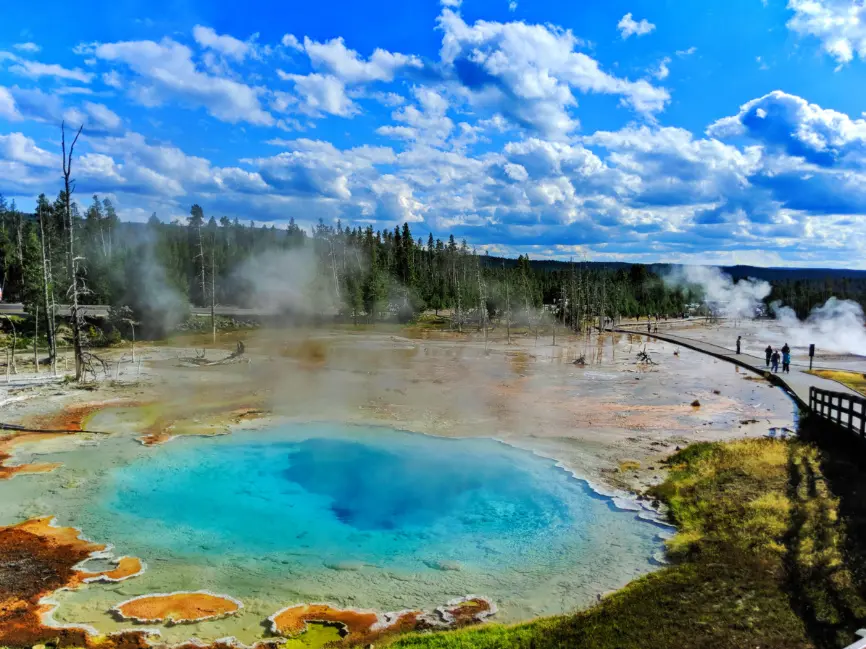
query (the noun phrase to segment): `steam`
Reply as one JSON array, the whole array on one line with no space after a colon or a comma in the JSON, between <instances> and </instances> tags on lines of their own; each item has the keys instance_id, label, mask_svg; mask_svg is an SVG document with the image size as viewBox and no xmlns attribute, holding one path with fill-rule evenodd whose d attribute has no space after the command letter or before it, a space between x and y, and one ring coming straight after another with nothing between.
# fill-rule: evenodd
<instances>
[{"instance_id":1,"label":"steam","mask_svg":"<svg viewBox=\"0 0 866 649\"><path fill-rule=\"evenodd\" d=\"M145 337L164 337L189 315L189 305L182 293L168 278L164 266L157 257L153 238L149 236L139 238L134 254L130 255L125 274L123 303L130 306L142 329L140 333Z\"/></svg>"},{"instance_id":2,"label":"steam","mask_svg":"<svg viewBox=\"0 0 866 649\"><path fill-rule=\"evenodd\" d=\"M311 247L304 247L291 250L272 250L252 257L244 262L234 273L232 279L233 289L246 308L254 308L261 312L274 315L278 314L308 316L331 312L339 308L333 277L322 270Z\"/></svg>"},{"instance_id":3,"label":"steam","mask_svg":"<svg viewBox=\"0 0 866 649\"><path fill-rule=\"evenodd\" d=\"M814 343L819 349L840 353L851 353L866 356L866 317L860 304L849 300L841 300L831 296L824 305L815 307L805 321L800 321L793 310L777 301L772 303L770 307L776 318L784 328L791 344L798 346L807 346Z\"/></svg>"},{"instance_id":4,"label":"steam","mask_svg":"<svg viewBox=\"0 0 866 649\"><path fill-rule=\"evenodd\" d=\"M723 317L733 319L750 319L756 316L763 301L771 293L771 285L766 281L754 279L742 280L735 283L730 276L724 273L718 267L700 266L681 266L673 269L664 279L670 285L700 289L708 306Z\"/></svg>"},{"instance_id":5,"label":"steam","mask_svg":"<svg viewBox=\"0 0 866 649\"><path fill-rule=\"evenodd\" d=\"M861 306L857 302L830 297L824 305L815 307L804 322L798 319L793 309L778 301L771 303L770 308L784 332L786 340L793 346L802 347L814 344L821 350L839 353L851 353L866 356L866 316ZM764 280L751 279L734 282L732 278L716 267L682 266L673 269L665 278L666 284L700 290L709 307L723 317L733 319L752 319L756 317L763 301L771 292L771 285Z\"/></svg>"}]
</instances>

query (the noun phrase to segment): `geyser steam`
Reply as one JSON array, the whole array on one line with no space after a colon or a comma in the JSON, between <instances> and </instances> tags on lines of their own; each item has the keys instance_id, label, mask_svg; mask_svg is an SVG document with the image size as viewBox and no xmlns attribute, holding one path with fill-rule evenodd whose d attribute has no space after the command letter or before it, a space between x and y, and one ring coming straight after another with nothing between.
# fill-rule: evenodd
<instances>
[{"instance_id":1,"label":"geyser steam","mask_svg":"<svg viewBox=\"0 0 866 649\"><path fill-rule=\"evenodd\" d=\"M785 336L790 344L804 347L814 343L819 349L839 353L852 353L866 356L866 315L858 302L830 297L824 305L815 307L804 321L800 321L793 310L778 301L771 303L771 310L785 331ZM674 269L665 278L666 283L687 287L698 287L703 292L705 301L723 317L735 319L755 317L758 307L771 291L771 285L766 281L754 279L741 280L735 283L731 277L716 267L692 266L682 266Z\"/></svg>"},{"instance_id":2,"label":"geyser steam","mask_svg":"<svg viewBox=\"0 0 866 649\"><path fill-rule=\"evenodd\" d=\"M841 353L853 353L866 356L866 317L860 304L850 300L841 300L831 296L824 305L815 307L804 321L800 321L793 310L777 301L771 304L771 310L785 329L790 343L796 346L806 346L814 343L820 349Z\"/></svg>"},{"instance_id":3,"label":"geyser steam","mask_svg":"<svg viewBox=\"0 0 866 649\"><path fill-rule=\"evenodd\" d=\"M734 283L731 277L716 267L704 266L683 266L674 268L664 279L669 284L683 286L698 287L702 290L706 302L725 318L738 319L750 319L755 317L758 307L766 297L770 295L771 287L767 281L752 279L744 280Z\"/></svg>"}]
</instances>

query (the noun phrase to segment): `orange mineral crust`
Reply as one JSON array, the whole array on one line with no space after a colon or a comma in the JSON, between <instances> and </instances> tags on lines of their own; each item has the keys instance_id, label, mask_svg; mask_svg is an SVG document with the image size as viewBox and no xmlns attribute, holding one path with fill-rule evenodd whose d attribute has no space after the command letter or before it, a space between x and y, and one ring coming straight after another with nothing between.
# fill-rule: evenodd
<instances>
[{"instance_id":1,"label":"orange mineral crust","mask_svg":"<svg viewBox=\"0 0 866 649\"><path fill-rule=\"evenodd\" d=\"M233 614L242 608L242 602L227 595L219 595L203 591L197 592L182 592L163 594L144 595L118 604L111 610L121 618L143 623L167 623L176 624L196 622L218 618Z\"/></svg>"},{"instance_id":2,"label":"orange mineral crust","mask_svg":"<svg viewBox=\"0 0 866 649\"><path fill-rule=\"evenodd\" d=\"M116 567L109 571L93 573L91 572L82 572L82 577L84 582L95 582L99 581L110 582L119 582L141 574L145 569L143 562L139 559L135 557L122 557L117 560Z\"/></svg>"},{"instance_id":3,"label":"orange mineral crust","mask_svg":"<svg viewBox=\"0 0 866 649\"><path fill-rule=\"evenodd\" d=\"M379 614L369 611L337 608L327 604L305 604L295 605L282 610L268 618L271 632L285 636L296 636L306 631L308 623L338 624L344 631L344 644L355 646L366 646L391 636L409 632L435 629L458 628L478 623L495 614L497 609L493 602L483 596L471 595L449 601L446 605L427 612L412 610Z\"/></svg>"},{"instance_id":4,"label":"orange mineral crust","mask_svg":"<svg viewBox=\"0 0 866 649\"><path fill-rule=\"evenodd\" d=\"M21 434L0 438L0 480L6 480L20 474L46 473L52 471L62 465L55 463L46 463L26 464L14 466L6 466L6 462L12 457L10 452L15 445L26 442L53 436L44 434Z\"/></svg>"},{"instance_id":5,"label":"orange mineral crust","mask_svg":"<svg viewBox=\"0 0 866 649\"><path fill-rule=\"evenodd\" d=\"M341 624L350 636L354 634L363 635L369 632L379 621L379 616L373 612L364 612L347 609L338 609L326 604L302 604L283 609L269 618L272 632L288 635L297 635L303 633L307 627L307 622L319 622Z\"/></svg>"},{"instance_id":6,"label":"orange mineral crust","mask_svg":"<svg viewBox=\"0 0 866 649\"><path fill-rule=\"evenodd\" d=\"M96 644L83 628L53 628L44 623L44 617L54 608L49 604L43 603L43 599L60 589L79 587L88 574L75 570L76 565L105 550L105 546L81 539L77 529L52 526L50 517L26 521L21 524L0 528L0 646L14 648L56 642L58 646L72 646L93 649ZM100 649L143 649L148 646L142 632L129 632L111 636L99 644Z\"/></svg>"}]
</instances>

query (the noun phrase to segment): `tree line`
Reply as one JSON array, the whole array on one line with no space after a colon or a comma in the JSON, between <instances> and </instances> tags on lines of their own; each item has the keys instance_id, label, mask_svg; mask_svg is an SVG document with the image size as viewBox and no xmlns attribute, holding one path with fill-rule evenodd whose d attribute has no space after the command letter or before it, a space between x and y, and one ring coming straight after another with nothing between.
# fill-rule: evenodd
<instances>
[{"instance_id":1,"label":"tree line","mask_svg":"<svg viewBox=\"0 0 866 649\"><path fill-rule=\"evenodd\" d=\"M74 195L73 154L80 130L68 147L63 129L63 185L52 202L45 193L38 195L34 212L26 213L0 195L0 287L6 302L22 302L47 341L52 359L56 359L57 305L71 305L70 329L76 356L76 373L80 376L88 325L82 305L103 303L111 307L108 326L121 329L137 327L144 336L162 336L191 306L211 307L211 326L216 332L215 305L259 307L262 283L272 292L292 294L293 300L278 301L288 316L300 312L364 323L386 319L409 320L424 311L447 312L452 327L486 327L493 321L530 326L558 324L580 332L607 320L627 317L680 315L701 298L700 289L667 285L648 265L534 262L522 255L515 260L484 255L456 238L416 237L407 222L393 230L319 222L308 231L291 219L285 228L208 215L200 204L191 205L187 219L164 223L154 213L146 223L121 222L110 200L96 195L80 202ZM802 316L832 294L866 303L866 280L838 277L775 281L768 302L781 298ZM293 260L284 270L280 259ZM279 267L276 278L268 266Z\"/></svg>"}]
</instances>

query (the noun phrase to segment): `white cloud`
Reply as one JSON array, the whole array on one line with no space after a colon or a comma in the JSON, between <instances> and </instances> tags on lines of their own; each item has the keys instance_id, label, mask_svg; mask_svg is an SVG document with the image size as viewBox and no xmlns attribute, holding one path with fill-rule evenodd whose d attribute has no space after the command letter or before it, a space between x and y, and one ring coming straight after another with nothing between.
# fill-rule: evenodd
<instances>
[{"instance_id":1,"label":"white cloud","mask_svg":"<svg viewBox=\"0 0 866 649\"><path fill-rule=\"evenodd\" d=\"M692 46L685 50L678 50L674 53L679 57L685 57L693 55L697 51L697 47Z\"/></svg>"},{"instance_id":2,"label":"white cloud","mask_svg":"<svg viewBox=\"0 0 866 649\"><path fill-rule=\"evenodd\" d=\"M633 35L640 36L648 34L654 30L656 26L645 19L639 21L635 21L631 13L626 13L617 25L622 38L626 39Z\"/></svg>"},{"instance_id":3,"label":"white cloud","mask_svg":"<svg viewBox=\"0 0 866 649\"><path fill-rule=\"evenodd\" d=\"M32 42L25 42L23 43L18 43L13 45L14 48L19 51L31 53L36 53L41 51L41 47L37 44Z\"/></svg>"},{"instance_id":4,"label":"white cloud","mask_svg":"<svg viewBox=\"0 0 866 649\"><path fill-rule=\"evenodd\" d=\"M122 126L122 120L119 116L104 105L90 102L84 102L83 106L92 119L92 123L102 129L111 130L115 130Z\"/></svg>"},{"instance_id":5,"label":"white cloud","mask_svg":"<svg viewBox=\"0 0 866 649\"><path fill-rule=\"evenodd\" d=\"M17 108L16 103L11 93L7 88L0 86L0 118L12 121L23 119Z\"/></svg>"},{"instance_id":6,"label":"white cloud","mask_svg":"<svg viewBox=\"0 0 866 649\"><path fill-rule=\"evenodd\" d=\"M305 75L288 74L278 69L278 75L284 80L293 82L298 98L282 93L276 93L277 102L274 109L284 112L289 112L295 105L300 112L317 118L323 114L329 114L344 117L350 117L358 112L358 108L347 95L345 87L342 81L333 76L316 73Z\"/></svg>"},{"instance_id":7,"label":"white cloud","mask_svg":"<svg viewBox=\"0 0 866 649\"><path fill-rule=\"evenodd\" d=\"M856 54L862 60L866 61L866 5L860 0L788 0L788 8L794 12L794 16L787 23L788 28L799 34L816 37L821 43L823 49L841 65L851 62Z\"/></svg>"},{"instance_id":8,"label":"white cloud","mask_svg":"<svg viewBox=\"0 0 866 649\"><path fill-rule=\"evenodd\" d=\"M443 144L453 130L453 122L446 114L449 107L447 100L432 89L424 87L417 87L412 91L419 106L409 105L400 108L392 113L392 118L403 125L391 126L382 126L375 131L381 135L414 141L422 141L428 144Z\"/></svg>"},{"instance_id":9,"label":"white cloud","mask_svg":"<svg viewBox=\"0 0 866 649\"><path fill-rule=\"evenodd\" d=\"M784 151L790 155L800 157L823 166L845 165L866 167L866 119L851 119L848 115L810 103L800 97L779 91L774 91L764 96L753 100L741 106L737 115L720 119L707 128L708 135L724 138L747 135L764 143L767 147Z\"/></svg>"},{"instance_id":10,"label":"white cloud","mask_svg":"<svg viewBox=\"0 0 866 649\"><path fill-rule=\"evenodd\" d=\"M658 80L664 80L669 76L670 72L668 66L671 62L671 57L664 57L659 63L658 67L650 73Z\"/></svg>"},{"instance_id":11,"label":"white cloud","mask_svg":"<svg viewBox=\"0 0 866 649\"><path fill-rule=\"evenodd\" d=\"M337 38L321 43L304 38L304 47L314 69L331 74L347 84L364 83L375 81L393 81L396 71L404 67L421 68L422 64L419 58L398 53L393 53L377 48L367 61L363 60L356 51L347 48L342 38Z\"/></svg>"},{"instance_id":12,"label":"white cloud","mask_svg":"<svg viewBox=\"0 0 866 649\"><path fill-rule=\"evenodd\" d=\"M167 38L158 43L151 41L132 41L101 44L95 47L95 55L102 60L125 63L130 69L139 75L139 79L131 88L134 97L146 105L157 105L171 99L185 103L203 107L216 118L229 123L247 122L258 125L272 125L275 119L261 107L256 89L235 80L207 73L197 69L191 58L192 53L189 48Z\"/></svg>"},{"instance_id":13,"label":"white cloud","mask_svg":"<svg viewBox=\"0 0 866 649\"><path fill-rule=\"evenodd\" d=\"M108 86L116 89L120 89L124 86L120 76L118 72L114 70L108 72L103 74L102 77L103 83Z\"/></svg>"},{"instance_id":14,"label":"white cloud","mask_svg":"<svg viewBox=\"0 0 866 649\"><path fill-rule=\"evenodd\" d=\"M439 27L444 33L440 54L443 64L452 68L462 87L462 92L473 106L499 113L517 125L551 136L561 136L574 130L579 124L571 114L577 102L571 90L619 95L624 103L643 113L654 113L662 110L670 98L666 89L655 87L645 80L633 81L616 77L602 71L598 62L585 53L575 50L581 43L571 32L544 25L532 25L522 22L503 23L480 21L470 26L457 14L445 8L439 18Z\"/></svg>"},{"instance_id":15,"label":"white cloud","mask_svg":"<svg viewBox=\"0 0 866 649\"><path fill-rule=\"evenodd\" d=\"M9 68L9 71L15 74L33 79L39 79L42 77L49 77L86 83L90 82L94 75L86 72L78 68L70 69L65 68L57 64L47 64L22 58L7 52L0 52L0 62L4 59L14 62Z\"/></svg>"},{"instance_id":16,"label":"white cloud","mask_svg":"<svg viewBox=\"0 0 866 649\"><path fill-rule=\"evenodd\" d=\"M241 62L248 56L254 53L254 47L252 43L239 40L229 35L219 35L213 28L197 25L193 29L193 37L198 44L204 48L212 50L220 54L225 57Z\"/></svg>"},{"instance_id":17,"label":"white cloud","mask_svg":"<svg viewBox=\"0 0 866 649\"><path fill-rule=\"evenodd\" d=\"M283 36L281 40L281 44L286 47L300 51L303 51L303 45L299 41L293 34L288 33Z\"/></svg>"},{"instance_id":18,"label":"white cloud","mask_svg":"<svg viewBox=\"0 0 866 649\"><path fill-rule=\"evenodd\" d=\"M508 2L508 7L509 11L513 12L517 10L518 4L515 0L510 0L509 4Z\"/></svg>"},{"instance_id":19,"label":"white cloud","mask_svg":"<svg viewBox=\"0 0 866 649\"><path fill-rule=\"evenodd\" d=\"M38 167L49 167L54 166L56 161L51 154L37 146L34 140L18 132L0 136L0 158L9 161L23 163Z\"/></svg>"}]
</instances>

